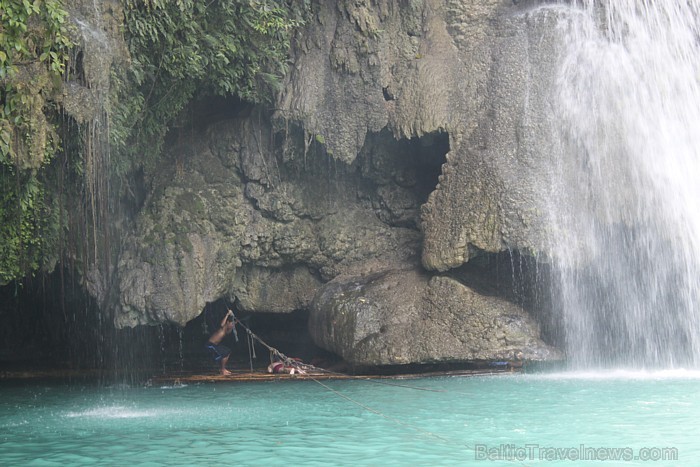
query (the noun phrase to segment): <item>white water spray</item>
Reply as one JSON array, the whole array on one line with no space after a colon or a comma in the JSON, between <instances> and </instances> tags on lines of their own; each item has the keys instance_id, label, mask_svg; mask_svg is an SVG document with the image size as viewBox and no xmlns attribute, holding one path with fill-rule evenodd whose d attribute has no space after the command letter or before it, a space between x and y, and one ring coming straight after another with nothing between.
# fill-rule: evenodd
<instances>
[{"instance_id":1,"label":"white water spray","mask_svg":"<svg viewBox=\"0 0 700 467\"><path fill-rule=\"evenodd\" d=\"M558 308L564 313L567 355L574 367L699 367L700 361L700 4L699 0L581 0L566 8L558 6L561 30L566 42L555 90L553 119L561 142L562 165L549 204L553 234L552 246L559 284Z\"/></svg>"}]
</instances>

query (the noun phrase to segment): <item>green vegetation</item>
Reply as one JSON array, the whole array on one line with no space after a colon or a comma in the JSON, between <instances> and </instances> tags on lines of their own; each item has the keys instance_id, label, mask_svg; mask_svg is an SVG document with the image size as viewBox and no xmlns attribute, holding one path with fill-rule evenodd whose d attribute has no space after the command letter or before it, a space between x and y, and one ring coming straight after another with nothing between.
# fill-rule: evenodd
<instances>
[{"instance_id":1,"label":"green vegetation","mask_svg":"<svg viewBox=\"0 0 700 467\"><path fill-rule=\"evenodd\" d=\"M242 0L222 2L205 2L194 0L125 0L125 23L131 60L128 75L115 83L119 91L113 104L113 123L112 142L121 153L126 153L134 164L153 167L160 154L166 133L189 102L206 95L234 96L255 103L271 102L287 69L290 43L294 31L303 21L303 15L308 8L304 2L291 2Z\"/></svg>"},{"instance_id":2,"label":"green vegetation","mask_svg":"<svg viewBox=\"0 0 700 467\"><path fill-rule=\"evenodd\" d=\"M48 118L51 97L59 89L69 50L72 45L66 23L67 14L60 0L0 0L0 285L36 270L53 256L47 252L59 227L54 211L50 210L45 199L45 189L41 179L41 168L46 166L57 149L58 143L55 128Z\"/></svg>"},{"instance_id":3,"label":"green vegetation","mask_svg":"<svg viewBox=\"0 0 700 467\"><path fill-rule=\"evenodd\" d=\"M110 172L89 172L90 162L82 159L95 155L80 148L102 149L81 139L92 137L90 131L68 117L58 119L65 72L68 66L77 70L82 64L68 62L79 57L70 35L78 32L71 28L65 5L69 0L0 0L0 285L19 279L44 267L51 268L62 247L58 239L69 238L80 243L79 235L60 235L66 225L91 225L94 231L102 227L94 221L97 195L91 192L99 183L97 176L129 178L134 169L156 170L166 135L171 128L188 124L182 112L192 101L208 96L233 96L245 101L261 104L272 103L288 66L288 54L293 35L310 9L308 0L232 0L223 2L191 0L121 0L124 17L123 31L130 55L130 64L112 69L109 100L104 107L109 113ZM65 197L51 183L64 168L50 163L62 146L70 165ZM63 206L67 199L87 204L90 213ZM69 216L93 217L93 222L63 219L62 212ZM100 232L87 232L95 242Z\"/></svg>"},{"instance_id":4,"label":"green vegetation","mask_svg":"<svg viewBox=\"0 0 700 467\"><path fill-rule=\"evenodd\" d=\"M18 180L11 186L6 186L12 176L11 172L0 177L0 202L3 219L0 225L0 284L23 276L30 272L38 269L52 256L50 247L55 247L55 230L59 222L56 214L56 210L46 204L43 185L32 174L22 173L18 174Z\"/></svg>"},{"instance_id":5,"label":"green vegetation","mask_svg":"<svg viewBox=\"0 0 700 467\"><path fill-rule=\"evenodd\" d=\"M67 14L59 0L0 0L0 96L2 105L0 116L0 163L23 166L37 168L55 149L50 135L52 131L44 115L44 108L48 96L55 92L66 64L68 51L72 45L65 22Z\"/></svg>"}]
</instances>

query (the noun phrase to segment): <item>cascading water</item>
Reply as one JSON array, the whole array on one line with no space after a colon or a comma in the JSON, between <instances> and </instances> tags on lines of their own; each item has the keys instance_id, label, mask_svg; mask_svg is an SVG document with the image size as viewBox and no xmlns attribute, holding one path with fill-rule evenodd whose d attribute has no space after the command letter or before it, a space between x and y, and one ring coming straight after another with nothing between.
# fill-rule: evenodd
<instances>
[{"instance_id":1,"label":"cascading water","mask_svg":"<svg viewBox=\"0 0 700 467\"><path fill-rule=\"evenodd\" d=\"M562 166L549 201L559 294L557 307L564 313L567 355L574 367L698 367L700 361L700 3L694 0L584 0L565 6L555 6L565 43L554 92L553 120L561 147Z\"/></svg>"}]
</instances>

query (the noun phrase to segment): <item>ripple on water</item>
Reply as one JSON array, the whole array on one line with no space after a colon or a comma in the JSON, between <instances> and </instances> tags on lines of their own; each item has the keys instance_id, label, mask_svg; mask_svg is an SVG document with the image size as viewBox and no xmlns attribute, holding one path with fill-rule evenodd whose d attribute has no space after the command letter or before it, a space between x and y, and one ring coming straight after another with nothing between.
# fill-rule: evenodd
<instances>
[{"instance_id":1,"label":"ripple on water","mask_svg":"<svg viewBox=\"0 0 700 467\"><path fill-rule=\"evenodd\" d=\"M215 462L224 465L292 465L468 464L475 459L475 445L490 446L536 444L555 447L600 446L676 446L681 454L678 464L690 465L700 454L692 428L700 413L700 379L673 380L575 379L543 375L517 375L504 377L424 379L416 382L441 392L418 391L357 381L332 382L333 389L380 413L371 412L313 384L198 385L175 391L136 389L121 394L98 388L78 392L71 388L57 389L39 405L25 396L28 387L2 392L6 404L0 407L0 426L17 425L0 432L0 465L42 464L73 465L89 464L128 465L137 460L138 465L202 465Z\"/></svg>"}]
</instances>

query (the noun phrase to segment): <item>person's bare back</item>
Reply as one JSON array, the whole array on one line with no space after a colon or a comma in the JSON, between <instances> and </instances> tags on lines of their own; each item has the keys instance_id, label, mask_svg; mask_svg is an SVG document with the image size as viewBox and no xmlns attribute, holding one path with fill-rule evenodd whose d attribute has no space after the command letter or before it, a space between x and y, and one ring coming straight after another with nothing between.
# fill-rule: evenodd
<instances>
[{"instance_id":1,"label":"person's bare back","mask_svg":"<svg viewBox=\"0 0 700 467\"><path fill-rule=\"evenodd\" d=\"M211 334L207 343L207 348L211 353L214 360L220 363L220 374L225 375L229 375L233 374L225 368L230 355L230 349L221 343L225 336L233 331L234 325L234 317L233 312L229 309L227 313L223 318L218 329L217 329Z\"/></svg>"}]
</instances>

